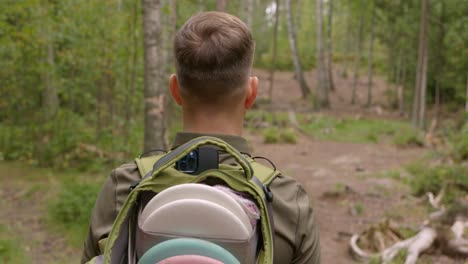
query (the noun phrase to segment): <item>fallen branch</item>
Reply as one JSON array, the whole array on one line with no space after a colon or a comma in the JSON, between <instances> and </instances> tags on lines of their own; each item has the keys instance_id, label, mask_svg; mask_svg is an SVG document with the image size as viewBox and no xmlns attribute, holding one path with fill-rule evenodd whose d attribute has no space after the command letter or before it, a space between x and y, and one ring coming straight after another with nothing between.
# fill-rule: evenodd
<instances>
[{"instance_id":1,"label":"fallen branch","mask_svg":"<svg viewBox=\"0 0 468 264\"><path fill-rule=\"evenodd\" d=\"M442 249L448 249L447 253L451 253L468 257L468 239L464 237L468 224L468 207L462 200L459 205L446 209L442 204L442 199L445 194L445 186L435 198L433 193L427 193L431 206L438 210L430 215L428 219L424 221L423 228L415 235L407 239L396 242L391 246L385 249L384 237L392 237L391 234L398 235L398 231L394 231L388 223L387 226L380 224L380 227L384 226L385 228L376 229L375 224L362 233L353 235L350 241L350 250L353 256L358 260L365 261L377 257L384 263L389 263L396 257L401 250L406 249L407 253L405 264L415 264L422 253L430 248L437 239L439 246L442 245ZM378 253L370 254L360 247L359 244L364 246L369 250L378 250ZM449 229L447 223L453 223ZM392 239L399 240L398 236Z\"/></svg>"},{"instance_id":2,"label":"fallen branch","mask_svg":"<svg viewBox=\"0 0 468 264\"><path fill-rule=\"evenodd\" d=\"M463 238L463 236L465 228L468 228L468 221L457 220L452 226L451 229L454 235L454 238L448 241L448 247L456 253L459 254L468 256L468 239Z\"/></svg>"}]
</instances>

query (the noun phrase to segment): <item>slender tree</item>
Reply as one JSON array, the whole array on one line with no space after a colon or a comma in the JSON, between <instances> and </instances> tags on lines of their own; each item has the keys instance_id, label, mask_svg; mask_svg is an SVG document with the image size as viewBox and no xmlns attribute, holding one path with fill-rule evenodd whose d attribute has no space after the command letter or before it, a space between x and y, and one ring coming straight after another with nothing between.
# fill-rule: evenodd
<instances>
[{"instance_id":1,"label":"slender tree","mask_svg":"<svg viewBox=\"0 0 468 264\"><path fill-rule=\"evenodd\" d=\"M361 48L362 44L363 24L363 19L364 15L362 10L359 19L358 32L357 41L354 59L354 73L352 87L352 93L351 104L355 104L356 100L356 91L359 78L359 68L361 55L362 47Z\"/></svg>"},{"instance_id":2,"label":"slender tree","mask_svg":"<svg viewBox=\"0 0 468 264\"><path fill-rule=\"evenodd\" d=\"M317 64L318 86L318 94L317 92L318 100L318 104L320 108L325 107L325 108L329 106L328 94L328 90L326 76L324 59L323 40L322 27L323 29L323 17L322 19L323 4L322 0L316 0L317 34Z\"/></svg>"},{"instance_id":3,"label":"slender tree","mask_svg":"<svg viewBox=\"0 0 468 264\"><path fill-rule=\"evenodd\" d=\"M401 115L402 117L405 113L405 96L406 76L407 72L406 67L407 67L406 58L402 58L402 59L401 77L399 82L400 86L399 84L398 101L398 105L400 117Z\"/></svg>"},{"instance_id":4,"label":"slender tree","mask_svg":"<svg viewBox=\"0 0 468 264\"><path fill-rule=\"evenodd\" d=\"M301 63L298 55L296 39L296 34L293 22L291 7L291 0L286 0L287 25L288 29L288 37L293 57L295 67L295 71L296 77L299 83L303 99L306 99L310 93L310 89L307 84L305 80L303 75Z\"/></svg>"},{"instance_id":5,"label":"slender tree","mask_svg":"<svg viewBox=\"0 0 468 264\"><path fill-rule=\"evenodd\" d=\"M327 36L327 47L326 66L328 87L329 91L335 91L335 87L333 77L332 56L332 35L333 13L333 0L329 0L328 3L328 15Z\"/></svg>"},{"instance_id":6,"label":"slender tree","mask_svg":"<svg viewBox=\"0 0 468 264\"><path fill-rule=\"evenodd\" d=\"M149 151L153 149L164 149L167 147L166 140L166 131L164 119L164 109L165 93L162 84L163 66L161 62L162 58L161 49L161 39L160 0L142 0L143 16L144 46L144 92L145 118L144 141L144 151Z\"/></svg>"},{"instance_id":7,"label":"slender tree","mask_svg":"<svg viewBox=\"0 0 468 264\"><path fill-rule=\"evenodd\" d=\"M372 103L372 95L373 67L373 55L374 41L375 29L375 25L376 7L374 2L373 4L372 11L371 26L370 47L369 52L368 73L368 90L367 103L367 107L370 107Z\"/></svg>"},{"instance_id":8,"label":"slender tree","mask_svg":"<svg viewBox=\"0 0 468 264\"><path fill-rule=\"evenodd\" d=\"M253 23L252 25L253 17L253 13L254 5L253 0L247 0L247 16L246 23L249 28L252 29Z\"/></svg>"},{"instance_id":9,"label":"slender tree","mask_svg":"<svg viewBox=\"0 0 468 264\"><path fill-rule=\"evenodd\" d=\"M342 69L341 74L342 77L347 77L348 75L349 62L349 58L351 47L350 48L351 38L351 19L349 3L348 4L345 9L346 23L346 29L344 39L344 48L343 50L345 58Z\"/></svg>"},{"instance_id":10,"label":"slender tree","mask_svg":"<svg viewBox=\"0 0 468 264\"><path fill-rule=\"evenodd\" d=\"M436 51L437 55L437 59L438 63L435 64L435 75L436 79L435 90L435 102L436 122L438 123L440 116L441 93L440 92L441 81L445 65L445 58L444 53L446 49L444 44L444 40L446 36L446 32L445 25L446 21L445 14L445 1L441 1L440 5L441 10L440 11L439 23L438 47Z\"/></svg>"},{"instance_id":11,"label":"slender tree","mask_svg":"<svg viewBox=\"0 0 468 264\"><path fill-rule=\"evenodd\" d=\"M221 12L226 12L227 8L228 0L217 0L216 3L216 11Z\"/></svg>"},{"instance_id":12,"label":"slender tree","mask_svg":"<svg viewBox=\"0 0 468 264\"><path fill-rule=\"evenodd\" d=\"M43 26L44 35L47 39L46 44L44 47L44 61L46 66L44 72L44 81L45 85L42 94L42 107L44 111L44 119L49 120L55 116L58 110L59 102L55 78L55 59L54 36L53 25L54 21L52 15L51 9L53 9L53 3L48 6L41 9L45 20L46 21Z\"/></svg>"},{"instance_id":13,"label":"slender tree","mask_svg":"<svg viewBox=\"0 0 468 264\"><path fill-rule=\"evenodd\" d=\"M466 99L465 108L465 112L467 112L468 114L468 76L467 74L467 78L466 91Z\"/></svg>"},{"instance_id":14,"label":"slender tree","mask_svg":"<svg viewBox=\"0 0 468 264\"><path fill-rule=\"evenodd\" d=\"M274 24L273 33L272 54L272 60L271 64L269 80L270 80L269 87L269 102L272 103L273 97L274 78L274 74L276 69L277 53L278 32L279 18L279 0L275 0L275 9Z\"/></svg>"},{"instance_id":15,"label":"slender tree","mask_svg":"<svg viewBox=\"0 0 468 264\"><path fill-rule=\"evenodd\" d=\"M428 28L429 6L428 0L422 0L420 23L419 36L418 59L416 82L414 93L413 105L412 120L413 126L423 128L424 123L426 91L427 75L428 40L427 36Z\"/></svg>"}]
</instances>

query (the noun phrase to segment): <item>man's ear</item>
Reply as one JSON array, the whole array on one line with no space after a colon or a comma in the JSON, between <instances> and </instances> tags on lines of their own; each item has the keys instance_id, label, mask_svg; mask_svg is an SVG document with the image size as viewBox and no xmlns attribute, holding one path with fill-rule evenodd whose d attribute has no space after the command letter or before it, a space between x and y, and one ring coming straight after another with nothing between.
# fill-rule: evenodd
<instances>
[{"instance_id":1,"label":"man's ear","mask_svg":"<svg viewBox=\"0 0 468 264\"><path fill-rule=\"evenodd\" d=\"M170 77L169 82L169 86L171 93L172 96L175 102L180 106L182 105L182 100L180 94L180 87L177 78L176 74L172 74Z\"/></svg>"},{"instance_id":2,"label":"man's ear","mask_svg":"<svg viewBox=\"0 0 468 264\"><path fill-rule=\"evenodd\" d=\"M250 109L253 105L255 102L257 96L258 90L258 78L256 77L250 77L247 89L247 93L244 105L246 109Z\"/></svg>"}]
</instances>

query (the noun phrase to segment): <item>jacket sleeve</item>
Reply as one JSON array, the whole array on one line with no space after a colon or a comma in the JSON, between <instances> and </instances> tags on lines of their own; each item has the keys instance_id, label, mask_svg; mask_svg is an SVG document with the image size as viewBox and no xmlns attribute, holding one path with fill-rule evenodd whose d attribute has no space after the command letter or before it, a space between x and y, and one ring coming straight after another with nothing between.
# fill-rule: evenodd
<instances>
[{"instance_id":1,"label":"jacket sleeve","mask_svg":"<svg viewBox=\"0 0 468 264\"><path fill-rule=\"evenodd\" d=\"M292 263L297 264L320 264L320 243L318 225L314 218L314 213L310 203L310 199L302 186L299 185L296 198L298 210L296 236L296 245L294 257Z\"/></svg>"},{"instance_id":2,"label":"jacket sleeve","mask_svg":"<svg viewBox=\"0 0 468 264\"><path fill-rule=\"evenodd\" d=\"M102 254L99 248L98 241L107 237L110 232L113 223L117 215L117 208L115 170L114 170L105 182L97 199L91 216L89 229L84 244L84 248L81 260L82 264L87 262L96 256Z\"/></svg>"}]
</instances>

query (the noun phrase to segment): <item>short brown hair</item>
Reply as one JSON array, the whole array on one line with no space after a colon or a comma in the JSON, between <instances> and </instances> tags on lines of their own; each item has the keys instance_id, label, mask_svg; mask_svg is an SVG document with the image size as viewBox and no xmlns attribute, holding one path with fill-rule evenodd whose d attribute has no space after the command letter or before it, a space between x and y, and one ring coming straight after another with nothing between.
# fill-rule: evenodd
<instances>
[{"instance_id":1,"label":"short brown hair","mask_svg":"<svg viewBox=\"0 0 468 264\"><path fill-rule=\"evenodd\" d=\"M250 30L240 19L230 14L218 12L203 12L195 15L188 20L177 33L174 40L174 51L178 80L181 87L181 92L191 97L196 97L199 101L208 102L217 102L231 95L240 94L241 88L247 81L251 70L255 43Z\"/></svg>"}]
</instances>

